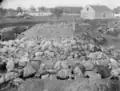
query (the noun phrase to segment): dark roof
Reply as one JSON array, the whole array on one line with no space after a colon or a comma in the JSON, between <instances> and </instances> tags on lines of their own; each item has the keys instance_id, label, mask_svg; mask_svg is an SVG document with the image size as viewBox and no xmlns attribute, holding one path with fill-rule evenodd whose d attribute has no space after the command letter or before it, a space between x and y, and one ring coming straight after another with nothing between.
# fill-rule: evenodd
<instances>
[{"instance_id":1,"label":"dark roof","mask_svg":"<svg viewBox=\"0 0 120 91\"><path fill-rule=\"evenodd\" d=\"M69 13L80 13L80 12L82 9L82 7L64 7L60 6L62 7L56 7L62 9L64 11L62 12Z\"/></svg>"},{"instance_id":2,"label":"dark roof","mask_svg":"<svg viewBox=\"0 0 120 91\"><path fill-rule=\"evenodd\" d=\"M112 12L112 10L106 6L104 5L88 5L91 7L97 12L103 12L107 11Z\"/></svg>"}]
</instances>

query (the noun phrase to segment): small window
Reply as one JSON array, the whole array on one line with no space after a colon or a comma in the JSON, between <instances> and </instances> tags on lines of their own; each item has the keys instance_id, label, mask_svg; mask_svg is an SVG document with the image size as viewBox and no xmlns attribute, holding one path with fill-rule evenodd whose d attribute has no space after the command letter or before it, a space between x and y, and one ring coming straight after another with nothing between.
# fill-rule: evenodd
<instances>
[{"instance_id":1,"label":"small window","mask_svg":"<svg viewBox=\"0 0 120 91\"><path fill-rule=\"evenodd\" d=\"M89 8L87 6L87 11L89 11Z\"/></svg>"}]
</instances>

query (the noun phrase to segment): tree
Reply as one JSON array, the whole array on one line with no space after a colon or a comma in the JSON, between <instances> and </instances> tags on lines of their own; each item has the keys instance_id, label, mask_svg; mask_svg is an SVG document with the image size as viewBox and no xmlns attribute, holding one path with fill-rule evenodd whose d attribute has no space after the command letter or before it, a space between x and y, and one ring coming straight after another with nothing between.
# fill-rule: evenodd
<instances>
[{"instance_id":1,"label":"tree","mask_svg":"<svg viewBox=\"0 0 120 91\"><path fill-rule=\"evenodd\" d=\"M23 11L21 7L17 7L17 9L16 9L18 13L22 13Z\"/></svg>"},{"instance_id":2,"label":"tree","mask_svg":"<svg viewBox=\"0 0 120 91\"><path fill-rule=\"evenodd\" d=\"M30 9L30 11L36 11L36 8L33 6L31 6Z\"/></svg>"},{"instance_id":3,"label":"tree","mask_svg":"<svg viewBox=\"0 0 120 91\"><path fill-rule=\"evenodd\" d=\"M41 11L45 11L46 8L43 6L42 7L38 7L38 10Z\"/></svg>"},{"instance_id":4,"label":"tree","mask_svg":"<svg viewBox=\"0 0 120 91\"><path fill-rule=\"evenodd\" d=\"M7 13L7 9L0 8L0 17L5 15Z\"/></svg>"},{"instance_id":5,"label":"tree","mask_svg":"<svg viewBox=\"0 0 120 91\"><path fill-rule=\"evenodd\" d=\"M117 7L113 9L113 12L117 14L120 13L120 7Z\"/></svg>"},{"instance_id":6,"label":"tree","mask_svg":"<svg viewBox=\"0 0 120 91\"><path fill-rule=\"evenodd\" d=\"M55 8L51 10L52 14L53 15L57 17L58 18L63 14L63 10L58 8Z\"/></svg>"}]
</instances>

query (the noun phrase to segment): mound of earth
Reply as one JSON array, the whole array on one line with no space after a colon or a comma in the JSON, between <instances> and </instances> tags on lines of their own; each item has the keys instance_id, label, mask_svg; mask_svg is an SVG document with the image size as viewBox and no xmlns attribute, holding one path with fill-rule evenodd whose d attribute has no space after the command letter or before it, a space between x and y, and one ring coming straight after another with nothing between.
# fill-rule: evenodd
<instances>
[{"instance_id":1,"label":"mound of earth","mask_svg":"<svg viewBox=\"0 0 120 91\"><path fill-rule=\"evenodd\" d=\"M63 37L67 38L68 37L73 36L73 28L72 24L66 24L62 23L60 24L38 24L34 26L30 29L24 32L24 36L28 38L38 38L39 40L40 37L44 37L48 39L55 38L53 39Z\"/></svg>"}]
</instances>

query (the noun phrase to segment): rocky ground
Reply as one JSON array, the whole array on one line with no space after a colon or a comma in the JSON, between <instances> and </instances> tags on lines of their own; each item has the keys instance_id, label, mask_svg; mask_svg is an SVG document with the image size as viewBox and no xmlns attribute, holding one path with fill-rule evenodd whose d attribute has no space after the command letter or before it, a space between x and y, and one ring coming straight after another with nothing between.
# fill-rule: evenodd
<instances>
[{"instance_id":1,"label":"rocky ground","mask_svg":"<svg viewBox=\"0 0 120 91\"><path fill-rule=\"evenodd\" d=\"M43 37L36 39L28 37L22 36L24 37L18 37L18 38L14 40L4 41L0 41L0 91L120 91L120 83L119 79L120 71L120 51L113 48L108 48L110 47L105 48L95 43L94 40L92 41L79 37L71 37L73 36L66 38L61 37L59 41L51 39L46 39Z\"/></svg>"}]
</instances>

